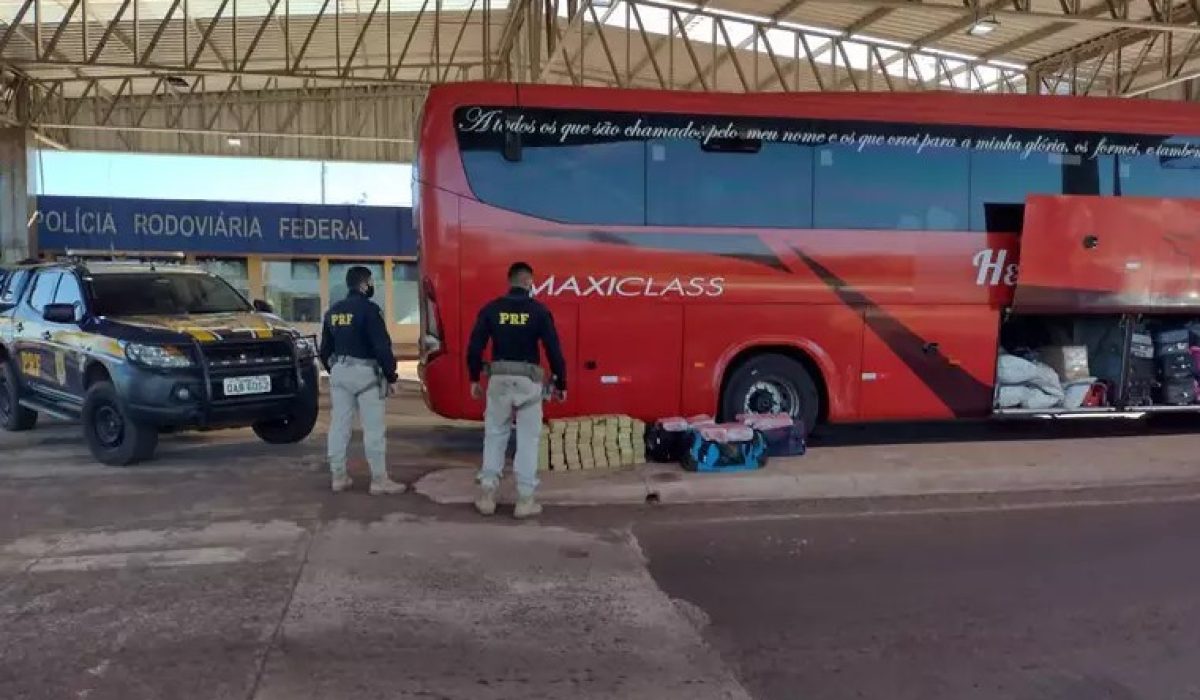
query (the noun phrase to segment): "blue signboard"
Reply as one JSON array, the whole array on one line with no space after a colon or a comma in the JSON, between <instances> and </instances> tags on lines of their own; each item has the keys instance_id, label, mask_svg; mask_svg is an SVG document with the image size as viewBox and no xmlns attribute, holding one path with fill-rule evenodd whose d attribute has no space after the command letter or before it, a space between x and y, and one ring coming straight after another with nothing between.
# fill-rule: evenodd
<instances>
[{"instance_id":1,"label":"blue signboard","mask_svg":"<svg viewBox=\"0 0 1200 700\"><path fill-rule=\"evenodd\" d=\"M43 251L63 251L68 249L251 255L258 254L282 254L300 256L415 256L416 244L410 207L388 207L132 199L58 196L38 196L37 247Z\"/></svg>"}]
</instances>

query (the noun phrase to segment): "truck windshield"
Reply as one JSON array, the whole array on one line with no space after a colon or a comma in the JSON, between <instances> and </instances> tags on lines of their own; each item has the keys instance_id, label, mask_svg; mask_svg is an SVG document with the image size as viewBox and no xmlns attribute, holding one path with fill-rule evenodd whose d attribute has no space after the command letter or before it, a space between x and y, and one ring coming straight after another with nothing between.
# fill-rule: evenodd
<instances>
[{"instance_id":1,"label":"truck windshield","mask_svg":"<svg viewBox=\"0 0 1200 700\"><path fill-rule=\"evenodd\" d=\"M190 273L136 273L94 275L90 280L94 313L100 316L171 315L247 312L252 309L244 298L223 280L215 276Z\"/></svg>"}]
</instances>

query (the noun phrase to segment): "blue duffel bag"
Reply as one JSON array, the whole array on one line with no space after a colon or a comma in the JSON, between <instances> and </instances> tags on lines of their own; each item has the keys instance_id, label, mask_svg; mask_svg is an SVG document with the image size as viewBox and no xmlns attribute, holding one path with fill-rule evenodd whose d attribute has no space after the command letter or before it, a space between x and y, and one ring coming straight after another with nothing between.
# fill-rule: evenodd
<instances>
[{"instance_id":1,"label":"blue duffel bag","mask_svg":"<svg viewBox=\"0 0 1200 700\"><path fill-rule=\"evenodd\" d=\"M686 440L689 445L681 457L681 464L687 471L702 472L733 472L755 470L764 467L768 459L768 446L764 434L757 430L752 430L746 439L714 439L711 429L693 429L688 431Z\"/></svg>"}]
</instances>

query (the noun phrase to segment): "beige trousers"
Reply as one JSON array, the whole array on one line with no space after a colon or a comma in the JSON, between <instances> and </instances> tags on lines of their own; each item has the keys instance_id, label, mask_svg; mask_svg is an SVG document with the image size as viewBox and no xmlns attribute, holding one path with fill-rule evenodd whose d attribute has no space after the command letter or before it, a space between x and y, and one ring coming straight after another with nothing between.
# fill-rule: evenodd
<instances>
[{"instance_id":1,"label":"beige trousers","mask_svg":"<svg viewBox=\"0 0 1200 700\"><path fill-rule=\"evenodd\" d=\"M538 484L537 474L538 448L542 424L542 385L526 377L500 375L491 377L488 382L485 415L485 433L482 466L477 478L482 486L488 489L496 489L503 469L515 414L517 445L513 467L516 477L519 498L531 498Z\"/></svg>"},{"instance_id":2,"label":"beige trousers","mask_svg":"<svg viewBox=\"0 0 1200 700\"><path fill-rule=\"evenodd\" d=\"M346 475L347 452L352 435L354 419L356 412L361 420L365 453L373 480L386 477L386 380L378 376L375 367L367 364L352 364L340 362L333 366L330 372L330 386L332 413L328 436L328 458L332 475Z\"/></svg>"}]
</instances>

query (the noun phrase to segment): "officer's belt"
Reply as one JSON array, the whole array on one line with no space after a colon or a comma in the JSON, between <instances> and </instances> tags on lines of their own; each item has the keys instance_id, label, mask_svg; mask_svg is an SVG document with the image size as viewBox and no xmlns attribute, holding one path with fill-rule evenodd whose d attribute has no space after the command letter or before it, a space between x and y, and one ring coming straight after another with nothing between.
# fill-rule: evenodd
<instances>
[{"instance_id":1,"label":"officer's belt","mask_svg":"<svg viewBox=\"0 0 1200 700\"><path fill-rule=\"evenodd\" d=\"M528 378L535 382L540 383L544 380L544 371L542 367L530 363L511 361L493 361L488 366L488 374L491 376L519 376Z\"/></svg>"},{"instance_id":2,"label":"officer's belt","mask_svg":"<svg viewBox=\"0 0 1200 700\"><path fill-rule=\"evenodd\" d=\"M332 364L345 364L349 366L378 367L378 362L374 359L360 358L342 355L334 355L332 358Z\"/></svg>"}]
</instances>

